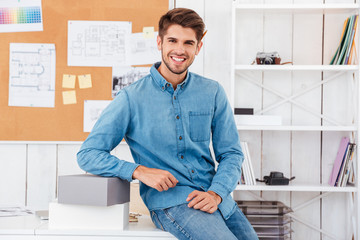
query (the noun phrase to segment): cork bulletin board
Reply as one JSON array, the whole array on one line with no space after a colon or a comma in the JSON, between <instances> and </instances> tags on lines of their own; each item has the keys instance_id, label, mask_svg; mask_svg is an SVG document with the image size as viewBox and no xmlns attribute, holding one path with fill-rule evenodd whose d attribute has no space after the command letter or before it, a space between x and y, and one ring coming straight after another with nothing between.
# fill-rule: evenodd
<instances>
[{"instance_id":1,"label":"cork bulletin board","mask_svg":"<svg viewBox=\"0 0 360 240\"><path fill-rule=\"evenodd\" d=\"M68 20L115 21L132 21L132 33L142 32L143 27L154 26L158 32L158 20L168 9L169 0L75 0L42 0L43 31L33 32L0 33L0 141L84 141L89 133L83 132L83 122L84 100L111 100L112 67L76 67L67 65L67 32ZM8 106L9 96L9 49L10 43L50 43L55 44L56 54L55 106L54 108L31 107L20 107ZM91 74L92 88L83 89L79 90L79 84L75 86L77 103L64 106L62 96L62 80L63 74L71 74L76 75Z\"/></svg>"}]
</instances>

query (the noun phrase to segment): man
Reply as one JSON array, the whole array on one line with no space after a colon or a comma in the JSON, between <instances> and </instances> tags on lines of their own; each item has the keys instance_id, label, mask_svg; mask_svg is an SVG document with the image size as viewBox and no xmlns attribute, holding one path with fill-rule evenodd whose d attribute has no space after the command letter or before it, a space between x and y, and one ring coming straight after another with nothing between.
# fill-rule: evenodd
<instances>
[{"instance_id":1,"label":"man","mask_svg":"<svg viewBox=\"0 0 360 240\"><path fill-rule=\"evenodd\" d=\"M258 239L255 232L230 195L236 186L240 173L243 156L239 143L238 135L231 108L222 87L217 82L189 72L188 68L202 47L201 39L204 32L204 23L197 13L189 9L178 8L168 12L159 20L159 35L157 39L157 45L162 55L162 62L153 65L149 75L121 90L117 96L104 111L78 154L78 163L85 171L104 176L115 176L129 181L139 179L141 197L150 211L152 219L157 227L171 233L180 239ZM135 163L126 162L108 154L123 138L128 142ZM211 138L216 159L219 163L217 172L209 148Z\"/></svg>"}]
</instances>

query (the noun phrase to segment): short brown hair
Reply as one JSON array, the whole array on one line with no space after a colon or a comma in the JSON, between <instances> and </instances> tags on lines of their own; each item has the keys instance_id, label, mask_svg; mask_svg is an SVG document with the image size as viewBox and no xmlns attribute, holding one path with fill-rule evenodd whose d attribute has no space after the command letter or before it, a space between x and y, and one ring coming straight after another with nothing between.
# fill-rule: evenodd
<instances>
[{"instance_id":1,"label":"short brown hair","mask_svg":"<svg viewBox=\"0 0 360 240\"><path fill-rule=\"evenodd\" d=\"M190 28L194 30L196 34L196 39L200 42L204 32L205 25L201 17L194 11L190 9L184 8L176 8L169 11L159 19L159 36L160 36L162 40L164 36L166 33L170 25L177 24L185 28Z\"/></svg>"}]
</instances>

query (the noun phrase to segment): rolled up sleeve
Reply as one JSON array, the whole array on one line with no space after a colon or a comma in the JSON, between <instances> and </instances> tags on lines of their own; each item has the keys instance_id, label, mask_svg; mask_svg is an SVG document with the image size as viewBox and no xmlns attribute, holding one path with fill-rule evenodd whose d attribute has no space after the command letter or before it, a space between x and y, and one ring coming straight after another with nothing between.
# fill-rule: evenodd
<instances>
[{"instance_id":1,"label":"rolled up sleeve","mask_svg":"<svg viewBox=\"0 0 360 240\"><path fill-rule=\"evenodd\" d=\"M124 137L129 127L131 114L128 97L126 91L122 90L117 96L102 113L88 137L82 145L80 150L77 154L77 161L81 169L87 172L97 175L109 177L118 177L132 182L132 175L134 170L140 165L123 160L122 160L110 154L110 153L120 142Z\"/></svg>"}]
</instances>

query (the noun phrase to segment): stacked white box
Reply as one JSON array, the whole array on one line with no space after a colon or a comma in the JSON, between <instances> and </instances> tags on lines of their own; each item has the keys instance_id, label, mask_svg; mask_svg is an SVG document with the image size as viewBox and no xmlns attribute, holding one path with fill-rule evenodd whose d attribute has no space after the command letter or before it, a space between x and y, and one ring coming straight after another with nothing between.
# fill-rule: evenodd
<instances>
[{"instance_id":1,"label":"stacked white box","mask_svg":"<svg viewBox=\"0 0 360 240\"><path fill-rule=\"evenodd\" d=\"M76 175L59 176L58 201L49 203L49 229L63 229L82 230L86 229L93 230L123 230L128 226L129 216L130 185L128 181L113 177L103 177L87 174Z\"/></svg>"},{"instance_id":2,"label":"stacked white box","mask_svg":"<svg viewBox=\"0 0 360 240\"><path fill-rule=\"evenodd\" d=\"M128 226L129 218L129 203L118 204L110 206L96 206L82 205L62 204L55 202L49 203L49 229L69 229L114 230L124 230Z\"/></svg>"}]
</instances>

